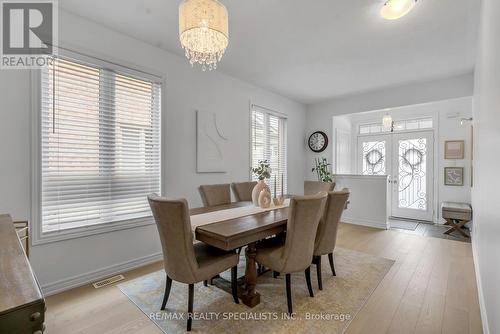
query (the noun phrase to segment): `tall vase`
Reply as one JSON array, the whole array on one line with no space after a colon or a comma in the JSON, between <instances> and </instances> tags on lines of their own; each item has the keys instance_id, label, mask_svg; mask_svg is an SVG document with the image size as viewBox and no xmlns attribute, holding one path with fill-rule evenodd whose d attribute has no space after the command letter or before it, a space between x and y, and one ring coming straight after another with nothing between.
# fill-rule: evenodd
<instances>
[{"instance_id":1,"label":"tall vase","mask_svg":"<svg viewBox=\"0 0 500 334\"><path fill-rule=\"evenodd\" d=\"M264 180L259 180L257 184L254 188L252 192L252 201L255 206L259 206L259 196L262 190L267 189L270 193L270 190L266 183L265 184Z\"/></svg>"}]
</instances>

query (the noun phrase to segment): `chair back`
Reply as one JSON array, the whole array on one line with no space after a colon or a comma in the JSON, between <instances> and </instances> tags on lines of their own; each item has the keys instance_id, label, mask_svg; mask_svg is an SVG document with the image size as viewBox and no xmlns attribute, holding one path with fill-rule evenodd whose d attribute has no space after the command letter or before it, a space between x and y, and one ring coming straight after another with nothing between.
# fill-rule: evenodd
<instances>
[{"instance_id":1,"label":"chair back","mask_svg":"<svg viewBox=\"0 0 500 334\"><path fill-rule=\"evenodd\" d=\"M314 195L320 192L330 192L334 190L335 184L335 183L316 181L304 181L304 195Z\"/></svg>"},{"instance_id":2,"label":"chair back","mask_svg":"<svg viewBox=\"0 0 500 334\"><path fill-rule=\"evenodd\" d=\"M195 273L198 268L193 245L193 237L187 200L183 199L168 200L155 195L149 195L148 199L158 230L161 242L163 254L165 271L169 277L176 281L186 283L196 281Z\"/></svg>"},{"instance_id":3,"label":"chair back","mask_svg":"<svg viewBox=\"0 0 500 334\"><path fill-rule=\"evenodd\" d=\"M282 257L283 261L283 273L290 273L304 270L310 266L313 257L314 245L317 229L324 207L327 196L326 192L310 196L299 196L291 198L290 203L285 245Z\"/></svg>"},{"instance_id":4,"label":"chair back","mask_svg":"<svg viewBox=\"0 0 500 334\"><path fill-rule=\"evenodd\" d=\"M230 184L217 184L213 185L201 185L199 188L200 195L202 199L203 205L206 207L215 206L219 205L230 204L231 202Z\"/></svg>"},{"instance_id":5,"label":"chair back","mask_svg":"<svg viewBox=\"0 0 500 334\"><path fill-rule=\"evenodd\" d=\"M342 191L334 192L329 192L326 202L323 215L319 224L316 237L314 255L323 255L332 253L335 247L336 243L338 227L342 214L344 210L350 194L348 189L344 188Z\"/></svg>"},{"instance_id":6,"label":"chair back","mask_svg":"<svg viewBox=\"0 0 500 334\"><path fill-rule=\"evenodd\" d=\"M248 201L252 201L252 191L257 184L256 180L252 182L248 182L232 183L231 185L233 192L234 195L237 202Z\"/></svg>"}]
</instances>

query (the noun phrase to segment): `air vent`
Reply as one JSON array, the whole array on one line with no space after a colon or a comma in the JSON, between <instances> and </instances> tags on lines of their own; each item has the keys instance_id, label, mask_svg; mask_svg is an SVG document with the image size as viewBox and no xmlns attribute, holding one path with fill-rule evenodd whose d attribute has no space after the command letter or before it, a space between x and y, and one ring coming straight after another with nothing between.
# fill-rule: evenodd
<instances>
[{"instance_id":1,"label":"air vent","mask_svg":"<svg viewBox=\"0 0 500 334\"><path fill-rule=\"evenodd\" d=\"M93 283L94 288L98 289L99 288L110 285L117 282L125 279L125 278L122 274L107 278L103 280Z\"/></svg>"}]
</instances>

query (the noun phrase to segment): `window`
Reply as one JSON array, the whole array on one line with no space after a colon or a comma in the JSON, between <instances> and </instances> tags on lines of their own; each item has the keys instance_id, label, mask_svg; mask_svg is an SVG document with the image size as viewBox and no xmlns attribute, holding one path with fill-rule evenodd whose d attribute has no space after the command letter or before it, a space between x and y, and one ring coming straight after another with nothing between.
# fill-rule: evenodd
<instances>
[{"instance_id":1,"label":"window","mask_svg":"<svg viewBox=\"0 0 500 334\"><path fill-rule=\"evenodd\" d=\"M41 71L41 108L40 131L41 135L40 188L40 206L41 232L46 233L101 224L119 223L148 218L151 214L146 195L160 190L160 111L161 83L133 76L104 67L64 58L56 58L53 63Z\"/></svg>"},{"instance_id":2,"label":"window","mask_svg":"<svg viewBox=\"0 0 500 334\"><path fill-rule=\"evenodd\" d=\"M401 131L408 131L426 129L433 129L433 118L424 118L422 119L415 119L398 121L394 121L394 132ZM371 124L363 124L359 126L359 134L374 134L379 133L390 132L390 129L385 129L381 123L375 123Z\"/></svg>"},{"instance_id":3,"label":"window","mask_svg":"<svg viewBox=\"0 0 500 334\"><path fill-rule=\"evenodd\" d=\"M256 166L260 160L268 160L272 169L272 174L271 179L267 181L272 191L274 191L274 183L276 180L277 193L280 194L282 190L281 177L283 177L283 193L287 193L287 158L286 135L286 118L257 106L252 106L251 143L251 159L252 167ZM252 175L253 180L257 180L255 176Z\"/></svg>"}]
</instances>

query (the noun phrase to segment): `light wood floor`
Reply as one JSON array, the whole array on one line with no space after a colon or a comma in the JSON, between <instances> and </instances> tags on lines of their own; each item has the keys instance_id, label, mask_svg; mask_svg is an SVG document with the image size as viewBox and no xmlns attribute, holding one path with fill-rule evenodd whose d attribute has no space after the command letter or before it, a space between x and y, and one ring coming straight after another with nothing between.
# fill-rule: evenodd
<instances>
[{"instance_id":1,"label":"light wood floor","mask_svg":"<svg viewBox=\"0 0 500 334\"><path fill-rule=\"evenodd\" d=\"M386 276L348 328L347 333L450 333L454 334L467 333L482 333L481 323L471 246L467 243L391 231L385 231L351 225L342 224L339 230L338 246L391 259L396 261ZM48 306L46 324L48 334L65 333L119 334L130 333L161 333L151 321L114 286L107 287L96 290L90 286L84 286L47 298ZM128 280L162 268L162 263L156 263L124 274Z\"/></svg>"}]
</instances>

